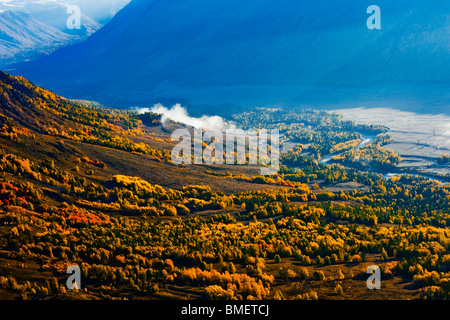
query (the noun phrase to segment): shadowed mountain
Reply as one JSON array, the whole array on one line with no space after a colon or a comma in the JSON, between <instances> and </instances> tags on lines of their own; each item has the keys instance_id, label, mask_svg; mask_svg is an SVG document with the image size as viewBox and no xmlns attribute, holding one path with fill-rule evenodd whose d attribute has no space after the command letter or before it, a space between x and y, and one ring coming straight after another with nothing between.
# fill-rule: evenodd
<instances>
[{"instance_id":1,"label":"shadowed mountain","mask_svg":"<svg viewBox=\"0 0 450 320\"><path fill-rule=\"evenodd\" d=\"M395 1L380 0L377 4L381 9L381 30L369 30L366 25L368 1L301 1L249 0L244 2L235 0L200 1L196 0L152 1L134 0L107 25L82 44L62 49L48 57L12 68L11 73L24 75L39 84L67 97L80 97L114 105L143 105L155 102L179 102L198 105L242 104L246 105L387 106L441 112L449 105L450 62L450 22L447 14L450 10L449 1L437 0L420 3L403 0Z\"/></svg>"}]
</instances>

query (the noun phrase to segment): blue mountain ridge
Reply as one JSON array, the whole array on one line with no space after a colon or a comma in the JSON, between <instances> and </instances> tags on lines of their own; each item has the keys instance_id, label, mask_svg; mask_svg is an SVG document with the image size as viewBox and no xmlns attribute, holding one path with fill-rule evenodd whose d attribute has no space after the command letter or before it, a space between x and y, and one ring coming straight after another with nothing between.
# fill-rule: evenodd
<instances>
[{"instance_id":1,"label":"blue mountain ridge","mask_svg":"<svg viewBox=\"0 0 450 320\"><path fill-rule=\"evenodd\" d=\"M366 25L368 7L373 1L291 0L282 1L268 0L215 0L211 1L189 0L132 0L112 21L82 44L64 48L40 60L12 67L8 72L25 76L36 83L66 97L90 99L116 106L145 105L157 102L181 102L189 105L218 106L229 104L238 105L369 106L383 106L423 108L440 112L450 106L450 2L443 0L417 1L398 0L394 1L378 0L376 4L381 8L381 30L369 30Z\"/></svg>"}]
</instances>

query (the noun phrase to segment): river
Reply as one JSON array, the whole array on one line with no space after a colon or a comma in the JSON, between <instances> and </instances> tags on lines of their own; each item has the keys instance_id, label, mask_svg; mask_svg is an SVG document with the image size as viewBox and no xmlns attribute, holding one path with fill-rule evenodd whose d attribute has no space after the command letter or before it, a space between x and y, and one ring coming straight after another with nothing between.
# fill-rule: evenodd
<instances>
[{"instance_id":1,"label":"river","mask_svg":"<svg viewBox=\"0 0 450 320\"><path fill-rule=\"evenodd\" d=\"M419 176L428 179L436 180L442 183L450 182L443 179L437 178L429 175L413 173L409 173L393 172L386 173L378 172L384 175L382 176L387 180L388 180L393 177L396 176L403 174L410 174L415 176ZM373 142L376 136L362 136L362 142L354 149L357 150ZM332 157L341 155L345 153L345 151L341 151L343 152L338 152L327 155L320 160L319 163L323 164L327 164L332 158Z\"/></svg>"},{"instance_id":2,"label":"river","mask_svg":"<svg viewBox=\"0 0 450 320\"><path fill-rule=\"evenodd\" d=\"M434 180L438 181L442 183L446 183L450 182L444 179L437 178L429 175L413 173L384 173L383 176L386 180L388 180L395 176L398 176L403 174L407 174L418 177L422 177L427 179Z\"/></svg>"},{"instance_id":3,"label":"river","mask_svg":"<svg viewBox=\"0 0 450 320\"><path fill-rule=\"evenodd\" d=\"M362 142L359 143L355 149L356 150L358 150L363 147L373 142L376 136L362 136ZM343 152L338 152L327 155L322 158L319 162L319 163L324 164L328 163L332 158L332 157L341 155L345 153L345 151L341 151Z\"/></svg>"}]
</instances>

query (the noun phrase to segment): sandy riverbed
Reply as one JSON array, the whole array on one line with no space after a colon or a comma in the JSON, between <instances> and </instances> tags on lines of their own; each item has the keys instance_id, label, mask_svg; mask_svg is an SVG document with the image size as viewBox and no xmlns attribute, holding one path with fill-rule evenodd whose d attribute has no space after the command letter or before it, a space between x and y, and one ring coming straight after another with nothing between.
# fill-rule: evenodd
<instances>
[{"instance_id":1,"label":"sandy riverbed","mask_svg":"<svg viewBox=\"0 0 450 320\"><path fill-rule=\"evenodd\" d=\"M401 155L403 160L399 167L411 167L418 168L432 172L443 173L450 173L450 166L436 166L436 160L444 153L450 154L450 117L443 115L420 114L387 108L356 108L352 109L346 109L332 110L343 115L345 119L353 120L362 124L378 124L390 128L389 134L394 138L394 142L385 147Z\"/></svg>"}]
</instances>

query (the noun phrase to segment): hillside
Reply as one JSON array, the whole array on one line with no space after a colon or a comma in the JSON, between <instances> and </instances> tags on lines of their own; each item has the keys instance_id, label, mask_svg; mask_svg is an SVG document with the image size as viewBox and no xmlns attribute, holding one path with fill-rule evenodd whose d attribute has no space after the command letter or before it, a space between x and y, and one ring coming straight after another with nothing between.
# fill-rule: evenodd
<instances>
[{"instance_id":1,"label":"hillside","mask_svg":"<svg viewBox=\"0 0 450 320\"><path fill-rule=\"evenodd\" d=\"M89 0L55 0L51 1L29 0L7 0L9 1L0 3L0 10L4 11L23 12L42 22L53 26L63 31L67 31L66 22L68 15L65 9L72 4L78 6L81 10L83 25L86 27L95 27L95 25L103 25L109 22L117 12L121 10L131 0L98 0L94 2ZM87 30L83 28L82 30L71 30L75 32L83 33Z\"/></svg>"},{"instance_id":2,"label":"hillside","mask_svg":"<svg viewBox=\"0 0 450 320\"><path fill-rule=\"evenodd\" d=\"M10 72L22 75L66 97L97 100L105 104L127 106L169 101L200 106L217 106L229 104L255 106L278 105L335 106L381 106L445 112L449 101L448 88L450 82L448 28L449 2L441 0L429 1L425 4L403 0L394 2L382 0L377 3L382 9L382 30L368 30L366 26L368 1L301 1L215 1L206 3L194 0L165 1L161 0L148 1L134 0L126 7L104 28L83 44L62 50L37 62L19 66Z\"/></svg>"},{"instance_id":3,"label":"hillside","mask_svg":"<svg viewBox=\"0 0 450 320\"><path fill-rule=\"evenodd\" d=\"M72 43L77 39L63 32L56 28L41 22L24 13L8 11L0 12L0 66L17 62L21 62L27 59L31 59L44 54L48 54L56 50L60 47Z\"/></svg>"},{"instance_id":4,"label":"hillside","mask_svg":"<svg viewBox=\"0 0 450 320\"><path fill-rule=\"evenodd\" d=\"M41 22L56 28L61 31L67 34L77 36L82 40L86 39L91 35L100 29L103 25L94 20L82 11L81 12L81 21L80 29L67 29L67 20L70 16L67 12L67 5L60 3L49 3L31 2L24 6L19 3L15 3L17 7L15 11L27 13L31 17Z\"/></svg>"},{"instance_id":5,"label":"hillside","mask_svg":"<svg viewBox=\"0 0 450 320\"><path fill-rule=\"evenodd\" d=\"M164 166L165 170L156 169L170 158L170 151L175 144L167 141L170 137L170 132L160 126L147 127L139 125L142 121L134 114L106 109L90 108L64 99L47 90L37 87L22 77L15 78L0 71L1 90L0 103L1 111L0 115L5 137L12 136L11 140L5 143L4 147L12 148L17 153L38 161L50 158L72 169L78 158L87 156L106 164L107 169L97 172L95 179L107 179L116 174L141 174L143 178L172 187L200 183L203 179L210 184L215 184L217 189L227 190L226 185L211 181L210 176L204 174L205 169L200 166L193 170L199 173L193 176L185 175L184 171L172 165ZM22 143L17 144L15 132L23 132L28 136L34 135L34 139L19 139ZM245 184L241 186L230 184L228 192L248 188ZM146 162L143 170L142 161Z\"/></svg>"},{"instance_id":6,"label":"hillside","mask_svg":"<svg viewBox=\"0 0 450 320\"><path fill-rule=\"evenodd\" d=\"M108 0L98 1L73 0L47 1L23 0L12 0L7 2L0 2L0 67L31 60L50 54L61 47L75 44L85 40L111 20L113 16L127 4L130 0L118 0L112 1ZM81 18L80 28L71 29L67 28L67 21L70 16L67 12L67 7L74 4L80 8Z\"/></svg>"},{"instance_id":7,"label":"hillside","mask_svg":"<svg viewBox=\"0 0 450 320\"><path fill-rule=\"evenodd\" d=\"M398 155L381 148L391 141L381 126L358 125L335 114L311 110L287 113L271 110L259 110L237 114L232 118L240 127L253 128L264 121L268 126L285 131L290 140L296 141L294 148L282 156L280 172L271 176L259 176L258 168L246 165L195 165L175 166L170 159L174 143L170 138L171 131L183 125L171 122L162 126L158 114L140 114L91 106L86 102L69 101L22 78L0 72L0 299L83 299L126 300L219 299L237 300L266 299L312 300L319 299L448 299L450 276L450 208L450 185L410 175L400 175L387 180L381 175L362 170L373 166L393 168L399 160ZM357 156L364 159L358 171L338 164L318 164L321 154L343 151L343 162L354 162ZM382 290L368 290L366 283L369 265L378 265L382 273ZM67 267L75 264L81 268L81 289L70 290L66 287ZM355 150L362 139L361 132L377 134L374 142Z\"/></svg>"}]
</instances>

